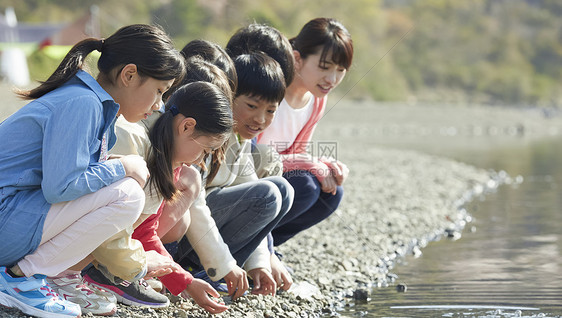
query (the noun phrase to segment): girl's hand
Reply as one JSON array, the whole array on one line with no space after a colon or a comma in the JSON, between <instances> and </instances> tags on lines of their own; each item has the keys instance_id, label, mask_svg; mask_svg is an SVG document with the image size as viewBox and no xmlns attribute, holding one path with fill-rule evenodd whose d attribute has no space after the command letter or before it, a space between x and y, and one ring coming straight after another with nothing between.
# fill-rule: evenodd
<instances>
[{"instance_id":1,"label":"girl's hand","mask_svg":"<svg viewBox=\"0 0 562 318\"><path fill-rule=\"evenodd\" d=\"M186 298L190 297L201 307L210 313L215 314L221 313L229 308L223 304L217 302L209 297L209 295L216 298L220 297L219 293L209 284L203 280L194 278L191 284L189 284L185 290L181 294L182 297Z\"/></svg>"},{"instance_id":2,"label":"girl's hand","mask_svg":"<svg viewBox=\"0 0 562 318\"><path fill-rule=\"evenodd\" d=\"M246 272L238 266L234 266L236 267L226 275L225 275L224 279L227 285L229 295L232 295L232 300L235 300L241 296L246 292L249 287L249 285Z\"/></svg>"},{"instance_id":3,"label":"girl's hand","mask_svg":"<svg viewBox=\"0 0 562 318\"><path fill-rule=\"evenodd\" d=\"M278 287L284 290L289 290L293 282L292 277L276 254L272 252L271 257L271 263L272 275Z\"/></svg>"},{"instance_id":4,"label":"girl's hand","mask_svg":"<svg viewBox=\"0 0 562 318\"><path fill-rule=\"evenodd\" d=\"M137 181L143 189L145 185L149 176L149 172L145 160L141 156L135 155L127 155L120 158L119 159L123 165L127 177L131 177Z\"/></svg>"},{"instance_id":5,"label":"girl's hand","mask_svg":"<svg viewBox=\"0 0 562 318\"><path fill-rule=\"evenodd\" d=\"M248 273L252 278L254 282L254 287L251 294L261 294L265 295L269 294L275 296L277 285L274 279L269 271L263 268L256 268L249 271Z\"/></svg>"},{"instance_id":6,"label":"girl's hand","mask_svg":"<svg viewBox=\"0 0 562 318\"><path fill-rule=\"evenodd\" d=\"M170 257L164 256L153 250L149 250L151 251L146 251L147 267L147 273L145 277L157 277L166 275L176 271L180 270L179 265L174 262Z\"/></svg>"}]
</instances>

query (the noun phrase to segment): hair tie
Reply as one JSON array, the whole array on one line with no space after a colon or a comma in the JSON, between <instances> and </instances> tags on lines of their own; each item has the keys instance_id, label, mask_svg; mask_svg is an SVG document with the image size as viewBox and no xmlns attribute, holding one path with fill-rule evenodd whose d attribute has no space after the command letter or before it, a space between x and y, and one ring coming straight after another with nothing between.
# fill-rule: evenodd
<instances>
[{"instance_id":1,"label":"hair tie","mask_svg":"<svg viewBox=\"0 0 562 318\"><path fill-rule=\"evenodd\" d=\"M98 41L98 45L99 44L97 49L96 50L100 52L102 52L103 48L104 48L105 40L106 39L101 39Z\"/></svg>"},{"instance_id":2,"label":"hair tie","mask_svg":"<svg viewBox=\"0 0 562 318\"><path fill-rule=\"evenodd\" d=\"M168 110L172 113L173 117L174 116L178 115L179 112L175 104L172 104L172 106L170 106Z\"/></svg>"}]
</instances>

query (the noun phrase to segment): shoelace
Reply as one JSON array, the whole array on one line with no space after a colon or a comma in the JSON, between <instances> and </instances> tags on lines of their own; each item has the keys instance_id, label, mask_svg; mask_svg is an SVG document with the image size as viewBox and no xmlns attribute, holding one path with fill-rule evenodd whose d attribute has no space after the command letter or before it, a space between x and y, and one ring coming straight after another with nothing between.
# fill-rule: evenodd
<instances>
[{"instance_id":1,"label":"shoelace","mask_svg":"<svg viewBox=\"0 0 562 318\"><path fill-rule=\"evenodd\" d=\"M51 296L53 300L57 300L59 295L52 289L49 287L47 286L43 286L45 287L40 287L40 290L46 291L46 296Z\"/></svg>"},{"instance_id":2,"label":"shoelace","mask_svg":"<svg viewBox=\"0 0 562 318\"><path fill-rule=\"evenodd\" d=\"M74 288L86 293L87 296L94 294L95 292L90 289L90 288L83 279L81 275L77 274L73 274L71 275L67 275L66 278L71 280L78 280L78 284L75 285Z\"/></svg>"},{"instance_id":3,"label":"shoelace","mask_svg":"<svg viewBox=\"0 0 562 318\"><path fill-rule=\"evenodd\" d=\"M85 285L91 290L95 292L95 290L99 290L98 291L107 293L107 290L101 288L87 281L84 281Z\"/></svg>"},{"instance_id":4,"label":"shoelace","mask_svg":"<svg viewBox=\"0 0 562 318\"><path fill-rule=\"evenodd\" d=\"M140 279L139 281L139 285L143 286L146 290L147 289L150 287L147 282L143 279Z\"/></svg>"},{"instance_id":5,"label":"shoelace","mask_svg":"<svg viewBox=\"0 0 562 318\"><path fill-rule=\"evenodd\" d=\"M75 286L75 288L80 290L81 291L86 292L86 293L88 296L95 293L95 292L90 289L85 283L83 283Z\"/></svg>"}]
</instances>

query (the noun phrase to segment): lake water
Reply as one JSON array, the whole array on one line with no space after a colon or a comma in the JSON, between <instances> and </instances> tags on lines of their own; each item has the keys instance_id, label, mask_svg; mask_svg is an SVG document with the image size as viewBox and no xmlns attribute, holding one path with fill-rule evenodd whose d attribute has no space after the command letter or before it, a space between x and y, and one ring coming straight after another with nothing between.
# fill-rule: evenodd
<instances>
[{"instance_id":1,"label":"lake water","mask_svg":"<svg viewBox=\"0 0 562 318\"><path fill-rule=\"evenodd\" d=\"M392 270L398 277L394 286L373 289L370 301L352 303L340 314L350 317L562 317L562 142L561 137L531 142L509 140L487 141L477 147L457 147L458 141L448 147L440 142L422 144L403 141L387 141L388 145L401 148L412 148L453 158L483 168L499 171L504 170L513 177L522 176L524 180L520 185L502 185L496 191L466 205L466 210L472 215L473 221L467 224L460 239L442 238L422 249L423 255L418 258L407 256ZM395 284L406 284L407 292L399 292Z\"/></svg>"}]
</instances>

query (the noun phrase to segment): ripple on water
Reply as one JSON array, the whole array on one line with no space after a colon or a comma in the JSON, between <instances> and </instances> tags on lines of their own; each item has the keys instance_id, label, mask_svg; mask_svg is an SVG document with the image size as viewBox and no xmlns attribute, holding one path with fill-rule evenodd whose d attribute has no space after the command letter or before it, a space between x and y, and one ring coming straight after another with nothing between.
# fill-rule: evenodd
<instances>
[{"instance_id":1,"label":"ripple on water","mask_svg":"<svg viewBox=\"0 0 562 318\"><path fill-rule=\"evenodd\" d=\"M519 317L523 318L552 317L561 317L559 316L552 316L546 313L538 312L541 308L531 307L509 306L472 305L418 305L414 306L391 306L390 310L394 316L384 316L387 317L395 317L400 314L399 310L404 310L408 312L406 314L415 316L419 315L437 317L467 317L490 318L504 318Z\"/></svg>"}]
</instances>

